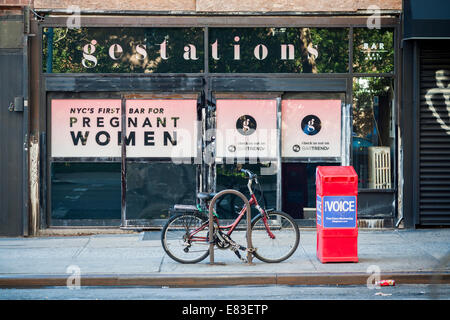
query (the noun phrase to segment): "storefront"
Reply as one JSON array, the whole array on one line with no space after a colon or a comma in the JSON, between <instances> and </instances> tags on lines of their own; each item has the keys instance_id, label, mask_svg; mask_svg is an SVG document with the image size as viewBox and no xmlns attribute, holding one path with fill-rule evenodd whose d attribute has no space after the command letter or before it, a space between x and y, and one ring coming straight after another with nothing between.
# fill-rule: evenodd
<instances>
[{"instance_id":1,"label":"storefront","mask_svg":"<svg viewBox=\"0 0 450 320\"><path fill-rule=\"evenodd\" d=\"M359 177L358 217L362 225L393 226L397 219L398 166L397 115L399 20L397 16L382 16L378 28L368 28L366 16L297 17L293 16L199 16L84 16L81 28L70 29L66 25L66 16L49 16L37 25L39 59L38 64L39 108L34 117L40 132L41 192L40 228L59 226L120 226L124 228L158 228L169 216L174 203L195 204L197 191L217 191L234 187L245 192L245 178L235 169L239 164L257 173L264 188L266 205L289 213L303 226L315 226L315 170L318 165L353 165ZM219 210L223 219L233 218L233 203L231 199L223 202Z\"/></svg>"}]
</instances>

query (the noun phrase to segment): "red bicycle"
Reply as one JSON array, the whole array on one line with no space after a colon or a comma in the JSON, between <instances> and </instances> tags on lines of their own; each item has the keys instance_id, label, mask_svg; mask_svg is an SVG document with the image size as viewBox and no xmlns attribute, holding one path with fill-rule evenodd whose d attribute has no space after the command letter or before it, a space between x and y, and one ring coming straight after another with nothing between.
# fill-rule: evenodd
<instances>
[{"instance_id":1,"label":"red bicycle","mask_svg":"<svg viewBox=\"0 0 450 320\"><path fill-rule=\"evenodd\" d=\"M288 259L297 249L300 239L300 235L298 226L291 216L283 212L272 210L266 210L260 206L252 188L253 181L260 186L256 175L248 170L241 169L248 177L247 187L250 193L249 204L257 209L259 214L251 220L251 239L254 250L252 254L261 261L269 263L276 263ZM181 209L184 213L177 214L170 218L162 229L161 240L163 248L168 255L174 260L181 263L197 263L205 259L209 254L209 223L208 214L209 210L207 203L216 195L212 193L201 193L196 196L207 206L190 206L176 205L174 209ZM220 249L231 249L241 260L245 261L238 251L249 251L246 247L233 240L231 236L236 229L246 230L238 227L247 210L245 204L235 220L229 225L221 226L218 215L214 212L214 243Z\"/></svg>"}]
</instances>

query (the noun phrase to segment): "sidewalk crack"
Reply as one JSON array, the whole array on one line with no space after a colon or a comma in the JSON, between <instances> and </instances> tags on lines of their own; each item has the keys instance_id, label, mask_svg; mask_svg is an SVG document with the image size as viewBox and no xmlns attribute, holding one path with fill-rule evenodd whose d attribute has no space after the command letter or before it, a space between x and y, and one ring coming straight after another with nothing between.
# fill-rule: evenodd
<instances>
[{"instance_id":1,"label":"sidewalk crack","mask_svg":"<svg viewBox=\"0 0 450 320\"><path fill-rule=\"evenodd\" d=\"M76 260L77 257L80 256L82 252L86 249L89 243L90 243L91 237L89 237L86 243L72 255L72 260Z\"/></svg>"},{"instance_id":2,"label":"sidewalk crack","mask_svg":"<svg viewBox=\"0 0 450 320\"><path fill-rule=\"evenodd\" d=\"M162 268L163 262L165 258L166 254L165 256L164 254L159 265L157 272L160 273Z\"/></svg>"},{"instance_id":3,"label":"sidewalk crack","mask_svg":"<svg viewBox=\"0 0 450 320\"><path fill-rule=\"evenodd\" d=\"M302 244L303 243L300 243L300 247L301 247L304 253L310 262L313 266L315 271L317 271L318 270L312 259L310 258Z\"/></svg>"}]
</instances>

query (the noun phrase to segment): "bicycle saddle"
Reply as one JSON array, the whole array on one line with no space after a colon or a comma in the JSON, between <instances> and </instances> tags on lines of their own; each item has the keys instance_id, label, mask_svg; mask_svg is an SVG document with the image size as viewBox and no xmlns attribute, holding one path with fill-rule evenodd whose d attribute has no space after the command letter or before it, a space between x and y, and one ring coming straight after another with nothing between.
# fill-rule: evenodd
<instances>
[{"instance_id":1,"label":"bicycle saddle","mask_svg":"<svg viewBox=\"0 0 450 320\"><path fill-rule=\"evenodd\" d=\"M197 194L197 198L203 201L209 201L209 200L213 199L213 198L217 193L200 192L198 193Z\"/></svg>"}]
</instances>

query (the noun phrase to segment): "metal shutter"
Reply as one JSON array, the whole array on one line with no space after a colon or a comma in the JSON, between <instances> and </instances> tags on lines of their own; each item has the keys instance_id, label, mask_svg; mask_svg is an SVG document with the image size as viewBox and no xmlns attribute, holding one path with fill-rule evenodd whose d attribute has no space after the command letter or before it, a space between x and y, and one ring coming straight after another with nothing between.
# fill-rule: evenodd
<instances>
[{"instance_id":1,"label":"metal shutter","mask_svg":"<svg viewBox=\"0 0 450 320\"><path fill-rule=\"evenodd\" d=\"M419 225L450 225L450 95L450 41L446 40L428 42L421 43L420 56L420 97L419 138Z\"/></svg>"}]
</instances>

